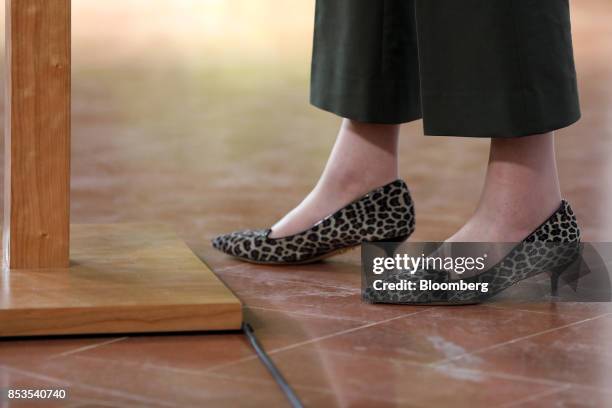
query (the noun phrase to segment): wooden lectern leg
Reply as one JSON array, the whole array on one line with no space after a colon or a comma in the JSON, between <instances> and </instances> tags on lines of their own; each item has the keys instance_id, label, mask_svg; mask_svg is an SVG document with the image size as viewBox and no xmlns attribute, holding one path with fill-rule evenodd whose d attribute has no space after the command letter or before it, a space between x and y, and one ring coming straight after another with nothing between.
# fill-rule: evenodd
<instances>
[{"instance_id":1,"label":"wooden lectern leg","mask_svg":"<svg viewBox=\"0 0 612 408\"><path fill-rule=\"evenodd\" d=\"M11 268L34 268L67 267L69 262L70 112L70 0L6 0L7 101L6 102L4 227L3 242L4 262Z\"/></svg>"}]
</instances>

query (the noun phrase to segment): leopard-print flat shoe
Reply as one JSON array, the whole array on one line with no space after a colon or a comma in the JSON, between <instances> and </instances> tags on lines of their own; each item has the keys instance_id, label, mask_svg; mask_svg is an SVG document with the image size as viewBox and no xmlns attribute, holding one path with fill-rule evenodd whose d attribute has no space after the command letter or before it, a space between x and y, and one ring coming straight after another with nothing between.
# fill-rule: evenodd
<instances>
[{"instance_id":1,"label":"leopard-print flat shoe","mask_svg":"<svg viewBox=\"0 0 612 408\"><path fill-rule=\"evenodd\" d=\"M403 180L396 180L372 191L318 222L309 229L291 236L276 238L269 237L272 230L268 229L239 231L216 237L212 242L214 247L223 252L248 262L264 264L301 264L313 262L345 251L360 244L364 241L385 241L400 242L406 240L415 229L414 205L407 186Z\"/></svg>"},{"instance_id":2,"label":"leopard-print flat shoe","mask_svg":"<svg viewBox=\"0 0 612 408\"><path fill-rule=\"evenodd\" d=\"M574 213L568 202L563 200L558 209L545 221L521 242L516 245L503 259L487 270L470 277L458 279L456 273L431 269L420 269L413 273L406 271L395 272L384 280L390 283L401 283L414 282L415 290L389 290L379 291L368 285L363 294L363 299L371 303L416 304L438 305L469 304L481 303L519 282L542 273L549 272L551 277L551 294L556 297L559 278L563 273L569 275L573 273L570 267L580 256L580 245L581 233ZM449 284L460 280L468 284L487 285L487 291L475 290L419 290L421 281L428 281L438 284Z\"/></svg>"}]
</instances>

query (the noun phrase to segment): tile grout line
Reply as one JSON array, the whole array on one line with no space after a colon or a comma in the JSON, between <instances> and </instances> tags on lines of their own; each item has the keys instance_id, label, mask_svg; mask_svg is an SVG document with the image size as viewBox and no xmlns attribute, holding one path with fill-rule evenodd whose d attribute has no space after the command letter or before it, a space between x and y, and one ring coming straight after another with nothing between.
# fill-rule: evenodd
<instances>
[{"instance_id":1,"label":"tile grout line","mask_svg":"<svg viewBox=\"0 0 612 408\"><path fill-rule=\"evenodd\" d=\"M282 283L288 283L297 284L310 287L317 286L323 288L335 289L339 290L346 291L353 293L360 293L361 291L360 287L350 286L342 286L329 284L318 282L308 282L296 280L288 279L268 278L264 281L270 281ZM235 277L240 275L239 274L227 273L227 275L231 275Z\"/></svg>"},{"instance_id":2,"label":"tile grout line","mask_svg":"<svg viewBox=\"0 0 612 408\"><path fill-rule=\"evenodd\" d=\"M360 330L372 327L377 325L386 323L403 318L415 315L426 311L432 308L425 308L422 310L416 311L391 318L375 322L371 322L364 325L344 330L337 332L296 343L286 346L278 348L268 351L268 354L273 354L281 352L305 345L335 337L354 332Z\"/></svg>"},{"instance_id":3,"label":"tile grout line","mask_svg":"<svg viewBox=\"0 0 612 408\"><path fill-rule=\"evenodd\" d=\"M320 393L320 394L335 395L334 391L330 388L313 387L311 386L297 384L291 384L292 387L297 390L312 391ZM203 375L209 376L215 378L231 380L234 379L238 379L239 381L252 382L249 378L245 377L239 377L221 374L213 373L206 373ZM352 395L372 398L371 394L358 391L354 391ZM410 401L406 399L401 399L396 401L401 403ZM380 401L388 401L388 399L373 397Z\"/></svg>"},{"instance_id":4,"label":"tile grout line","mask_svg":"<svg viewBox=\"0 0 612 408\"><path fill-rule=\"evenodd\" d=\"M605 393L609 393L606 389L587 385L572 383L547 378L529 377L495 371L484 371L466 368L450 367L433 367L437 369L441 368L459 371L464 371L472 373L478 373L490 375L490 376L507 380L522 382L536 383L553 387L571 387L583 390L584 391L595 391Z\"/></svg>"},{"instance_id":5,"label":"tile grout line","mask_svg":"<svg viewBox=\"0 0 612 408\"><path fill-rule=\"evenodd\" d=\"M318 281L314 282L309 282L301 280L277 278L272 277L265 280L269 280L277 282L287 282L299 284L310 285L314 285L331 288L343 290L348 290L358 292L360 292L360 288L353 286L343 286L331 284L323 283ZM220 269L219 272L223 272L228 271L227 273L228 275L239 276L240 274L232 270L237 269L234 265L233 267L227 267L227 269ZM256 268L250 267L245 268L249 270L253 270Z\"/></svg>"},{"instance_id":6,"label":"tile grout line","mask_svg":"<svg viewBox=\"0 0 612 408\"><path fill-rule=\"evenodd\" d=\"M462 358L467 356L479 354L488 351L534 337L581 324L601 318L610 315L610 312L602 315L581 320L535 333L516 338L503 342L462 354L431 363L430 366L440 366Z\"/></svg>"},{"instance_id":7,"label":"tile grout line","mask_svg":"<svg viewBox=\"0 0 612 408\"><path fill-rule=\"evenodd\" d=\"M255 306L250 306L246 305L245 308L249 310L261 310L265 311L278 312L286 314L317 318L324 319L338 320L351 322L364 324L373 322L368 320L357 320L349 318L339 317L324 315L318 315L313 313L297 312L265 307Z\"/></svg>"},{"instance_id":8,"label":"tile grout line","mask_svg":"<svg viewBox=\"0 0 612 408\"><path fill-rule=\"evenodd\" d=\"M497 310L513 310L531 313L542 314L550 315L554 315L556 313L552 313L543 311L538 311L526 309L516 308L509 308L501 306L498 306L494 304L482 304L481 306L492 309Z\"/></svg>"},{"instance_id":9,"label":"tile grout line","mask_svg":"<svg viewBox=\"0 0 612 408\"><path fill-rule=\"evenodd\" d=\"M476 369L454 367L450 367L430 367L436 369L448 369L452 371L466 372L468 373L481 374L504 380L519 382L535 383L551 387L557 387L557 389L561 389L565 387L578 387L590 390L599 390L598 388L570 383L544 378L528 377L520 375L511 374L495 371L484 371Z\"/></svg>"},{"instance_id":10,"label":"tile grout line","mask_svg":"<svg viewBox=\"0 0 612 408\"><path fill-rule=\"evenodd\" d=\"M200 370L159 365L150 363L143 364L132 362L121 361L120 364L135 366L145 368L176 373L200 376L229 380L236 379L242 382L248 382L246 383L267 385L272 384L276 385L276 383L266 380L258 380L251 377L246 377L231 375L233 376L226 375L221 373L211 372L208 369ZM88 360L98 362L102 362L107 360L101 358L88 356L76 356L77 359L84 360ZM301 386L296 388L298 388L320 392L326 392L327 389L318 387Z\"/></svg>"},{"instance_id":11,"label":"tile grout line","mask_svg":"<svg viewBox=\"0 0 612 408\"><path fill-rule=\"evenodd\" d=\"M558 391L567 388L574 388L586 391L596 391L612 395L607 389L592 386L573 383L551 379L525 376L505 373L501 372L468 368L448 366L437 367L427 363L415 361L404 361L390 360L387 358L381 358L385 361L390 361L402 365L427 369L443 369L458 372L462 372L480 375L484 375L509 381L520 382L535 383L551 387L556 387ZM334 350L326 350L325 353L346 357L353 357L355 354ZM374 357L360 356L360 358L378 359L378 357Z\"/></svg>"},{"instance_id":12,"label":"tile grout line","mask_svg":"<svg viewBox=\"0 0 612 408\"><path fill-rule=\"evenodd\" d=\"M3 368L21 375L69 387L74 386L113 396L119 396L128 399L159 406L172 407L177 407L177 405L156 400L152 400L148 398L144 398L138 395L91 385L64 380L33 372L5 365L0 365L0 368Z\"/></svg>"},{"instance_id":13,"label":"tile grout line","mask_svg":"<svg viewBox=\"0 0 612 408\"><path fill-rule=\"evenodd\" d=\"M220 379L229 380L229 381L237 379L239 381L245 382L253 384L264 384L264 382L260 381L254 381L249 377L245 377L233 375L226 375L218 373L210 372L197 373L209 377ZM327 388L316 387L304 385L295 385L291 384L292 387L296 389L301 390L313 391L327 394L334 393L331 391ZM274 382L266 381L265 384L277 384Z\"/></svg>"},{"instance_id":14,"label":"tile grout line","mask_svg":"<svg viewBox=\"0 0 612 408\"><path fill-rule=\"evenodd\" d=\"M550 395L554 395L560 392L570 389L572 385L568 384L563 386L549 390L540 392L528 397L507 403L500 406L499 408L507 408L516 407L521 405L527 402L533 401L537 401L539 399Z\"/></svg>"},{"instance_id":15,"label":"tile grout line","mask_svg":"<svg viewBox=\"0 0 612 408\"><path fill-rule=\"evenodd\" d=\"M292 345L281 347L266 352L270 355L312 343L359 330L371 327L380 324L421 313L432 308L425 308L425 309L387 319L377 322L372 322L367 324L333 333L315 338L292 344ZM205 371L213 371L256 359L258 356L250 356L235 361L211 367Z\"/></svg>"},{"instance_id":16,"label":"tile grout line","mask_svg":"<svg viewBox=\"0 0 612 408\"><path fill-rule=\"evenodd\" d=\"M506 310L519 311L523 312L540 314L551 315L555 315L555 313L553 313L542 311L537 311L517 308L517 309L512 308L508 308L500 306L484 304L481 306L488 308L496 310Z\"/></svg>"},{"instance_id":17,"label":"tile grout line","mask_svg":"<svg viewBox=\"0 0 612 408\"><path fill-rule=\"evenodd\" d=\"M399 361L383 357L382 360L397 363L397 364L426 369L435 369L433 370L443 369L458 372L462 372L480 375L485 375L505 380L519 382L537 383L543 385L560 388L565 387L573 387L588 390L605 391L597 387L588 386L560 381L543 378L526 377L521 375L509 374L501 372L484 370L469 368L449 366L440 366L442 367L433 366L429 363L414 361ZM332 350L326 350L325 353L346 357L353 357L354 354L342 351ZM360 356L360 358L367 359L379 359L378 357Z\"/></svg>"},{"instance_id":18,"label":"tile grout line","mask_svg":"<svg viewBox=\"0 0 612 408\"><path fill-rule=\"evenodd\" d=\"M6 365L0 365L0 368L17 373L18 374L35 378L41 380L54 383L58 385L64 386L68 387L73 385L73 382L52 377L47 376L43 374L40 374Z\"/></svg>"},{"instance_id":19,"label":"tile grout line","mask_svg":"<svg viewBox=\"0 0 612 408\"><path fill-rule=\"evenodd\" d=\"M508 310L525 312L530 313L549 315L557 315L559 312L553 312L534 310L518 308L511 308L500 306L493 304L481 304L481 306L492 309L499 310ZM606 311L601 314L594 316L590 317L599 317L605 314L610 314L610 311ZM567 316L582 317L578 315L571 315L571 314Z\"/></svg>"},{"instance_id":20,"label":"tile grout line","mask_svg":"<svg viewBox=\"0 0 612 408\"><path fill-rule=\"evenodd\" d=\"M46 358L48 360L71 355L96 348L124 340L129 338L126 336L117 338L97 343L71 350L61 353L52 355Z\"/></svg>"}]
</instances>

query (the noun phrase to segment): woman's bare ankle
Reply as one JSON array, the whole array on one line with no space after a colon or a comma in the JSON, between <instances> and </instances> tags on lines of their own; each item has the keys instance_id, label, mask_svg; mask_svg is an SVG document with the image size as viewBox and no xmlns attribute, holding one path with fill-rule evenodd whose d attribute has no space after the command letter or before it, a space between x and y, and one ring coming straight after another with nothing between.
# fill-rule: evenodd
<instances>
[{"instance_id":1,"label":"woman's bare ankle","mask_svg":"<svg viewBox=\"0 0 612 408\"><path fill-rule=\"evenodd\" d=\"M553 133L516 139L500 140L492 140L491 150L487 173L480 201L474 214L458 232L448 239L448 241L479 242L512 242L521 241L551 215L560 206L561 198L554 151Z\"/></svg>"},{"instance_id":2,"label":"woman's bare ankle","mask_svg":"<svg viewBox=\"0 0 612 408\"><path fill-rule=\"evenodd\" d=\"M271 237L276 238L294 234L309 228L316 222L372 190L393 181L398 178L398 158L397 147L400 126L365 124L352 121L344 120L332 152L321 177L314 188L301 203L272 227Z\"/></svg>"}]
</instances>

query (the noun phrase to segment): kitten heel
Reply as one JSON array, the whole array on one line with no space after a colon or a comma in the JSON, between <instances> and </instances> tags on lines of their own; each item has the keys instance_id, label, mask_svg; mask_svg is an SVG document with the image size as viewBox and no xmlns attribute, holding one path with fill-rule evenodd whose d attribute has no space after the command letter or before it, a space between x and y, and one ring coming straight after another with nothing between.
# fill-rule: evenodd
<instances>
[{"instance_id":1,"label":"kitten heel","mask_svg":"<svg viewBox=\"0 0 612 408\"><path fill-rule=\"evenodd\" d=\"M559 281L563 274L563 281L575 292L577 292L578 286L578 281L580 277L579 269L575 261L569 263L559 267L553 268L550 272L551 296L558 297Z\"/></svg>"}]
</instances>

